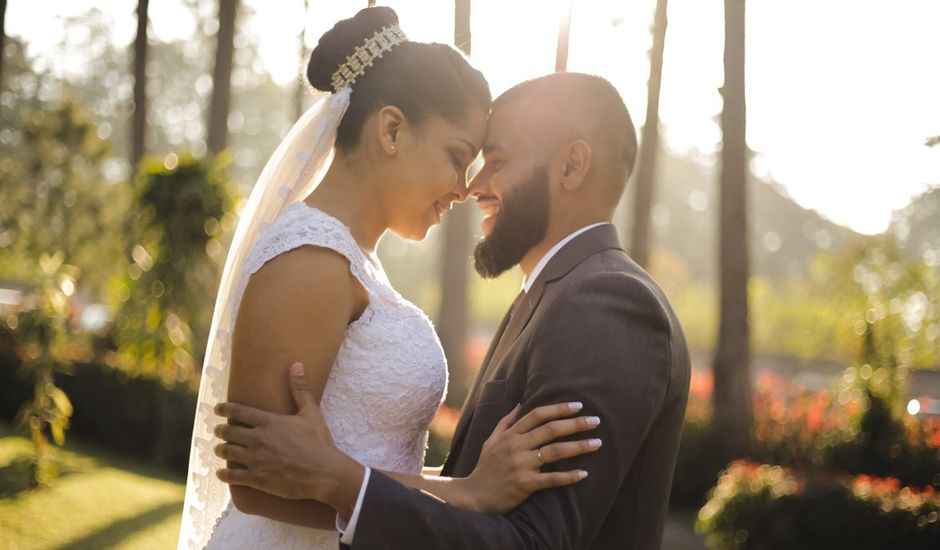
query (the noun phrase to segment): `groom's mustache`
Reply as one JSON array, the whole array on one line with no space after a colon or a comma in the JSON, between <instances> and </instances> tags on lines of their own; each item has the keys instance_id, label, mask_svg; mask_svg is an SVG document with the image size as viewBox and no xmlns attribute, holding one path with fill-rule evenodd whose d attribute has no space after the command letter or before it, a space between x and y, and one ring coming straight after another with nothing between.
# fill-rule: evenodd
<instances>
[{"instance_id":1,"label":"groom's mustache","mask_svg":"<svg viewBox=\"0 0 940 550\"><path fill-rule=\"evenodd\" d=\"M477 203L478 207L486 213L492 213L488 211L490 211L500 207L501 204L499 199L494 195L484 195L476 198Z\"/></svg>"}]
</instances>

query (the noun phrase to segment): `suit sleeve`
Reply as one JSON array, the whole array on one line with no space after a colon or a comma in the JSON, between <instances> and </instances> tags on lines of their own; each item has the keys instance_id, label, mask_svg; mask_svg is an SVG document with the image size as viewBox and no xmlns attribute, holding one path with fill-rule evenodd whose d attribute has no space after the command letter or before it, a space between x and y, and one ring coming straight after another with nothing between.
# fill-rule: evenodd
<instances>
[{"instance_id":1,"label":"suit sleeve","mask_svg":"<svg viewBox=\"0 0 940 550\"><path fill-rule=\"evenodd\" d=\"M583 414L600 416L601 426L589 434L605 442L599 451L544 466L544 470L586 469L590 476L579 484L537 492L508 515L478 513L455 508L427 494L404 487L376 471L367 489L353 549L380 548L514 549L587 547L596 538L633 463L646 459L641 452L643 442L662 405L669 382L670 363L669 326L663 307L643 283L620 273L604 273L570 285L548 305L528 345L523 413L542 405L574 400L584 402ZM617 522L630 522L634 518L625 516ZM571 440L583 438L583 434L566 438Z\"/></svg>"}]
</instances>

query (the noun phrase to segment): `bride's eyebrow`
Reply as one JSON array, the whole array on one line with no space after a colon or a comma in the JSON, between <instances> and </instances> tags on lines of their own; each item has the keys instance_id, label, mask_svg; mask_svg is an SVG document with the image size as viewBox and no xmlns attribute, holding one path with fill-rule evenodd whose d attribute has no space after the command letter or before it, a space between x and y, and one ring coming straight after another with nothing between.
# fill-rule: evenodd
<instances>
[{"instance_id":1,"label":"bride's eyebrow","mask_svg":"<svg viewBox=\"0 0 940 550\"><path fill-rule=\"evenodd\" d=\"M466 145L469 150L470 154L469 158L472 160L478 155L478 149L476 145L469 141L463 138L456 138L465 145Z\"/></svg>"}]
</instances>

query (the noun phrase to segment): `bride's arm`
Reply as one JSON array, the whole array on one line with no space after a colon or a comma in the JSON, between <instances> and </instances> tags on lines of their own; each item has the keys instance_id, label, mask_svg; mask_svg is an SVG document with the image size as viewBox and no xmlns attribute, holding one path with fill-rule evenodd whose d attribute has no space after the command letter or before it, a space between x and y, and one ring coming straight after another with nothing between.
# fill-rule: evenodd
<instances>
[{"instance_id":1,"label":"bride's arm","mask_svg":"<svg viewBox=\"0 0 940 550\"><path fill-rule=\"evenodd\" d=\"M329 250L306 246L283 254L270 261L250 278L239 308L234 332L228 400L283 414L296 413L288 382L289 366L298 360L303 362L309 387L318 403L349 323L366 305L365 293L352 276L345 258ZM328 529L335 529L335 511L327 505L311 500L287 500L247 487L231 486L232 501L240 511L298 525Z\"/></svg>"}]
</instances>

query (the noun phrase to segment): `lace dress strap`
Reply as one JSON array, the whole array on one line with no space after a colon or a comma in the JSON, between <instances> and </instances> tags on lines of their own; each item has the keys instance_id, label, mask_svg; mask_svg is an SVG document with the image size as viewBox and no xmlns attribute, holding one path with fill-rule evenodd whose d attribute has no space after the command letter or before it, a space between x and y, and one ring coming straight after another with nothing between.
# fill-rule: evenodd
<instances>
[{"instance_id":1,"label":"lace dress strap","mask_svg":"<svg viewBox=\"0 0 940 550\"><path fill-rule=\"evenodd\" d=\"M344 256L349 262L351 272L371 295L374 277L370 276L366 255L360 248L347 227L335 218L302 202L291 204L272 224L262 228L258 241L245 265L245 279L255 273L267 262L284 253L304 245L310 245L332 250Z\"/></svg>"}]
</instances>

